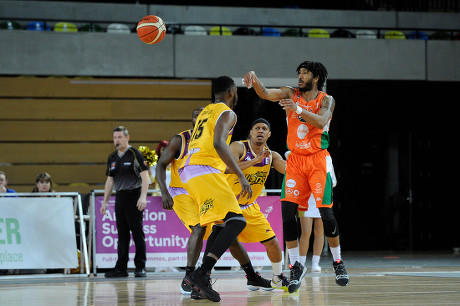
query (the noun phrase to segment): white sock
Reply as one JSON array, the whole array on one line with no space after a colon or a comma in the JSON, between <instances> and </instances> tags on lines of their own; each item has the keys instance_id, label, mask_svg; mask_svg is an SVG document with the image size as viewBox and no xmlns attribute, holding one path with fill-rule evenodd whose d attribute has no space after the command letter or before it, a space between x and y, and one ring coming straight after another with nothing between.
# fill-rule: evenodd
<instances>
[{"instance_id":1,"label":"white sock","mask_svg":"<svg viewBox=\"0 0 460 306\"><path fill-rule=\"evenodd\" d=\"M341 254L340 245L337 247L330 247L331 252L333 257L333 261L341 260Z\"/></svg>"},{"instance_id":2,"label":"white sock","mask_svg":"<svg viewBox=\"0 0 460 306\"><path fill-rule=\"evenodd\" d=\"M297 260L298 262L299 260L299 248L298 246L290 249L288 249L288 251L290 262L293 266Z\"/></svg>"},{"instance_id":3,"label":"white sock","mask_svg":"<svg viewBox=\"0 0 460 306\"><path fill-rule=\"evenodd\" d=\"M313 255L312 260L312 265L318 265L320 260L320 256L317 255Z\"/></svg>"},{"instance_id":4,"label":"white sock","mask_svg":"<svg viewBox=\"0 0 460 306\"><path fill-rule=\"evenodd\" d=\"M305 266L306 258L308 256L299 256L299 262L304 266Z\"/></svg>"},{"instance_id":5,"label":"white sock","mask_svg":"<svg viewBox=\"0 0 460 306\"><path fill-rule=\"evenodd\" d=\"M282 261L278 262L271 262L273 271L273 275L280 275L282 272Z\"/></svg>"}]
</instances>

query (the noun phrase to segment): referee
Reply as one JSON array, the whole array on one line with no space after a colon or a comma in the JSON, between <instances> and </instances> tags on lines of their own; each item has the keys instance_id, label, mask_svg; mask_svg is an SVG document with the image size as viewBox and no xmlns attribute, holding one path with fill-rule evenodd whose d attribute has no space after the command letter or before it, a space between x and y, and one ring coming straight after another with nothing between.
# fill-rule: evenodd
<instances>
[{"instance_id":1,"label":"referee","mask_svg":"<svg viewBox=\"0 0 460 306\"><path fill-rule=\"evenodd\" d=\"M106 213L107 204L114 188L116 190L115 207L116 224L118 233L118 259L114 268L106 273L104 277L128 277L127 267L129 259L130 233L131 230L136 250L134 261L135 265L135 277L145 277L146 252L145 235L143 231L143 211L146 206L146 200L149 184L148 167L142 154L136 149L129 145L129 134L127 129L123 126L118 126L113 131L113 139L116 150L108 156L106 175L107 175L104 191L104 198L102 206L100 210L102 214Z\"/></svg>"}]
</instances>

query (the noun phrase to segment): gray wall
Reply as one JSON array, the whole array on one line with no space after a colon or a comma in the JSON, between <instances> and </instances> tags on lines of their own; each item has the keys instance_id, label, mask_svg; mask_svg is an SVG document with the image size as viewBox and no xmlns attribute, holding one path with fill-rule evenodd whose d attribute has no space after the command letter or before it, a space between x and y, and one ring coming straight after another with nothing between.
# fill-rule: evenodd
<instances>
[{"instance_id":1,"label":"gray wall","mask_svg":"<svg viewBox=\"0 0 460 306\"><path fill-rule=\"evenodd\" d=\"M159 45L146 45L139 40L136 34L31 32L27 31L0 31L0 75L78 75L131 77L210 78L225 74L239 79L247 70L255 70L262 79L286 79L295 78L295 69L300 62L306 59L323 62L329 70L329 79L364 79L452 81L460 81L460 41L387 40L383 39L370 40L333 38L329 39L280 37L167 35ZM126 22L133 26L143 16L149 13L159 15L167 22L232 24L320 26L329 27L337 26L371 28L376 27L390 28L405 27L460 29L460 14L442 13L351 12L346 11L229 8L131 5L66 3L22 1L0 1L0 18L45 19L59 21L58 16L66 16L68 20L90 20L109 23L113 21Z\"/></svg>"}]
</instances>

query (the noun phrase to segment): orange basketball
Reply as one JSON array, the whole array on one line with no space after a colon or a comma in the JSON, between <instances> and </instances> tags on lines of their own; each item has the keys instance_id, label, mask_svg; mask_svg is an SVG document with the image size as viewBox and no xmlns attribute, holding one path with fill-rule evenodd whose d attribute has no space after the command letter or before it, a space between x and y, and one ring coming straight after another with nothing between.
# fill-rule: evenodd
<instances>
[{"instance_id":1,"label":"orange basketball","mask_svg":"<svg viewBox=\"0 0 460 306\"><path fill-rule=\"evenodd\" d=\"M149 44L156 44L163 40L166 33L166 27L163 21L159 16L149 15L142 18L139 22L136 29L137 33L139 37L144 43Z\"/></svg>"}]
</instances>

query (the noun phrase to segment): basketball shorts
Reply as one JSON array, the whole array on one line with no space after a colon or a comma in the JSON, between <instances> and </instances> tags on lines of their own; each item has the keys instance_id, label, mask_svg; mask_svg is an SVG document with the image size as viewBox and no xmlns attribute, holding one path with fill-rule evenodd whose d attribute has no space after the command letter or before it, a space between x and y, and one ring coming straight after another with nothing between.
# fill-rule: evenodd
<instances>
[{"instance_id":1,"label":"basketball shorts","mask_svg":"<svg viewBox=\"0 0 460 306\"><path fill-rule=\"evenodd\" d=\"M243 230L238 237L238 241L245 243L252 243L264 241L274 237L275 234L270 224L266 218L260 210L260 206L256 203L246 205L240 205L245 219L246 219L247 225Z\"/></svg>"},{"instance_id":2,"label":"basketball shorts","mask_svg":"<svg viewBox=\"0 0 460 306\"><path fill-rule=\"evenodd\" d=\"M327 150L323 150L314 154L305 156L292 153L288 157L284 182L282 188L281 200L292 202L298 204L300 209L308 210L308 200L312 194L316 208L325 207L333 207L332 189L335 184L335 176L331 158Z\"/></svg>"},{"instance_id":3,"label":"basketball shorts","mask_svg":"<svg viewBox=\"0 0 460 306\"><path fill-rule=\"evenodd\" d=\"M193 199L184 188L179 188L169 187L170 194L173 198L174 202L173 209L181 221L187 229L191 232L191 227L200 224L200 219L198 213L198 208ZM206 232L204 238L204 240L208 239L209 235L212 230L212 225L208 225L206 228Z\"/></svg>"},{"instance_id":4,"label":"basketball shorts","mask_svg":"<svg viewBox=\"0 0 460 306\"><path fill-rule=\"evenodd\" d=\"M313 195L312 193L308 201L308 209L305 209L305 207L301 206L298 207L298 216L301 217L320 218L321 218L320 212L316 205Z\"/></svg>"},{"instance_id":5,"label":"basketball shorts","mask_svg":"<svg viewBox=\"0 0 460 306\"><path fill-rule=\"evenodd\" d=\"M197 205L198 211L198 215L200 219L200 224L203 226L210 224L214 222L219 223L224 219L229 212L233 212L237 214L242 214L236 198L226 179L223 174L219 172L220 173L211 173L199 175L188 179L185 185L188 192Z\"/></svg>"}]
</instances>

